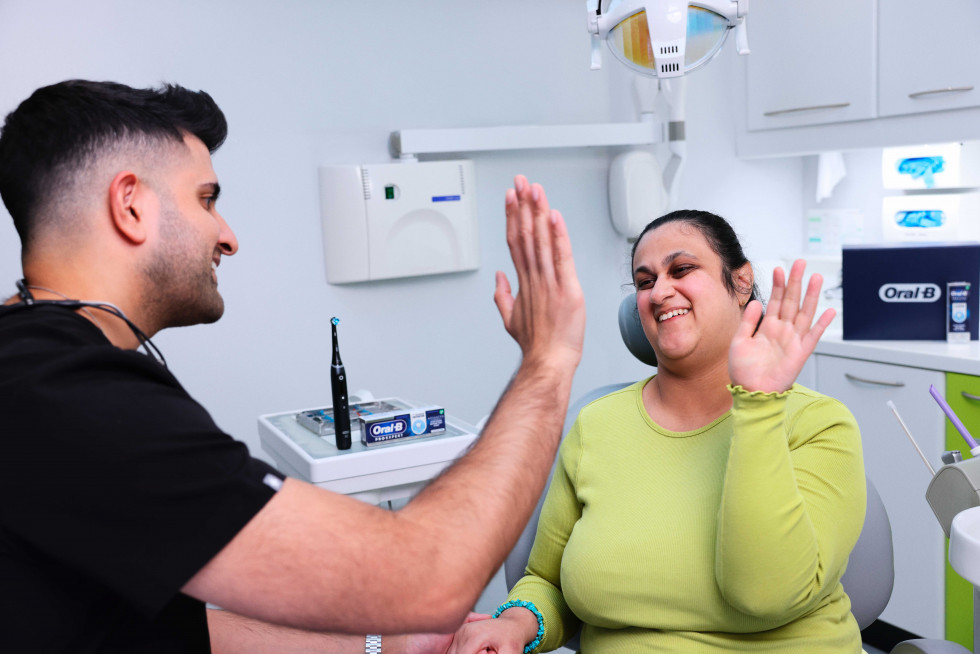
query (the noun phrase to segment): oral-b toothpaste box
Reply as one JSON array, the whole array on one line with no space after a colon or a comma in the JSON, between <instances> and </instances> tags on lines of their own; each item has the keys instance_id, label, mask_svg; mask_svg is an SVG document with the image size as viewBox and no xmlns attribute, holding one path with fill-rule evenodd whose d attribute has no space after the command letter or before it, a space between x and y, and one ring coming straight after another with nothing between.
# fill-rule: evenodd
<instances>
[{"instance_id":1,"label":"oral-b toothpaste box","mask_svg":"<svg viewBox=\"0 0 980 654\"><path fill-rule=\"evenodd\" d=\"M843 314L843 339L848 340L947 340L947 283L952 282L966 282L976 289L980 275L980 243L974 242L930 243L901 243L844 245L842 249ZM970 292L968 300L966 325L972 341L978 339L977 293Z\"/></svg>"},{"instance_id":2,"label":"oral-b toothpaste box","mask_svg":"<svg viewBox=\"0 0 980 654\"><path fill-rule=\"evenodd\" d=\"M446 432L445 410L441 407L431 406L380 413L360 418L361 432L361 440L364 445L371 446L405 441Z\"/></svg>"}]
</instances>

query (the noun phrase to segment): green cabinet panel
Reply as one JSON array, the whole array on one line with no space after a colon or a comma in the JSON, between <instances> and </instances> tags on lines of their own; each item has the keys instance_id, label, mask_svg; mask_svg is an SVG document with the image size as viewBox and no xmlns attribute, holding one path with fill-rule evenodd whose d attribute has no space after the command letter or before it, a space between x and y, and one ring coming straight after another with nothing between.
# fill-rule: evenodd
<instances>
[{"instance_id":1,"label":"green cabinet panel","mask_svg":"<svg viewBox=\"0 0 980 654\"><path fill-rule=\"evenodd\" d=\"M973 645L973 586L957 574L949 564L947 555L946 564L946 587L945 592L946 604L946 639L959 643L972 651ZM980 377L954 373L946 373L946 400L967 429L975 438L980 436ZM950 450L961 450L964 459L971 458L968 444L947 419L945 433L945 449Z\"/></svg>"}]
</instances>

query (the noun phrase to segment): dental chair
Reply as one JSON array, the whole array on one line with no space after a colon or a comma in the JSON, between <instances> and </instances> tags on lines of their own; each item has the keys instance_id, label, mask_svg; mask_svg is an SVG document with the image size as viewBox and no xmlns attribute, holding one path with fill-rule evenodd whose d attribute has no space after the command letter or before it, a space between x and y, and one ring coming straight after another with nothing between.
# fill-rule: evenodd
<instances>
[{"instance_id":1,"label":"dental chair","mask_svg":"<svg viewBox=\"0 0 980 654\"><path fill-rule=\"evenodd\" d=\"M865 522L857 542L850 555L847 568L841 582L851 601L851 611L862 631L876 620L888 603L893 588L894 578L892 536L889 519L884 505L871 479L867 479L867 505ZM636 313L635 296L631 294L624 298L619 309L620 333L627 348L639 361L656 367L656 356L643 331ZM545 492L543 493L534 512L516 544L504 563L506 587L510 590L524 574L536 531ZM901 642L891 650L891 654L970 654L969 650L956 643L931 639L915 639ZM582 408L596 399L634 383L627 382L599 387L585 394L568 407L562 434L567 433ZM575 634L564 646L577 652L580 648L579 634Z\"/></svg>"}]
</instances>

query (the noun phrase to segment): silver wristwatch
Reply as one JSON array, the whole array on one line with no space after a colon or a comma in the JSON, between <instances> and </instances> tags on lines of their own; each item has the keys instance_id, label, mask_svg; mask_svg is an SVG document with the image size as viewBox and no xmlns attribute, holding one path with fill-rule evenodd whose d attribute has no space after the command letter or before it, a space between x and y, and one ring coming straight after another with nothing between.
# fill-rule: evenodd
<instances>
[{"instance_id":1,"label":"silver wristwatch","mask_svg":"<svg viewBox=\"0 0 980 654\"><path fill-rule=\"evenodd\" d=\"M382 650L382 635L367 635L365 641L365 654L381 654Z\"/></svg>"}]
</instances>

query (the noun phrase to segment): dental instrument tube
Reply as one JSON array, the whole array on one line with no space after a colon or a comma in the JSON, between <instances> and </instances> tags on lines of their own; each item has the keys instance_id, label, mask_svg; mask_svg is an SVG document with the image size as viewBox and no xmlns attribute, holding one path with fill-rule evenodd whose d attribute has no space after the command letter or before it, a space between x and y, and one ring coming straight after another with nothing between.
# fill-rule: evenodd
<instances>
[{"instance_id":1,"label":"dental instrument tube","mask_svg":"<svg viewBox=\"0 0 980 654\"><path fill-rule=\"evenodd\" d=\"M930 385L930 393L954 427L961 435L970 447L971 455L976 456L980 453L980 446L972 436L949 405L934 386Z\"/></svg>"},{"instance_id":2,"label":"dental instrument tube","mask_svg":"<svg viewBox=\"0 0 980 654\"><path fill-rule=\"evenodd\" d=\"M334 316L331 320L332 328L332 335L333 355L331 367L331 384L336 445L338 449L343 450L350 449L352 445L351 434L351 429L345 369L340 356L337 329L340 319Z\"/></svg>"},{"instance_id":3,"label":"dental instrument tube","mask_svg":"<svg viewBox=\"0 0 980 654\"><path fill-rule=\"evenodd\" d=\"M892 401L888 400L886 404L894 414L910 441L929 471L931 475L935 476L935 471L923 452L918 445L904 421L899 414L896 407Z\"/></svg>"}]
</instances>

